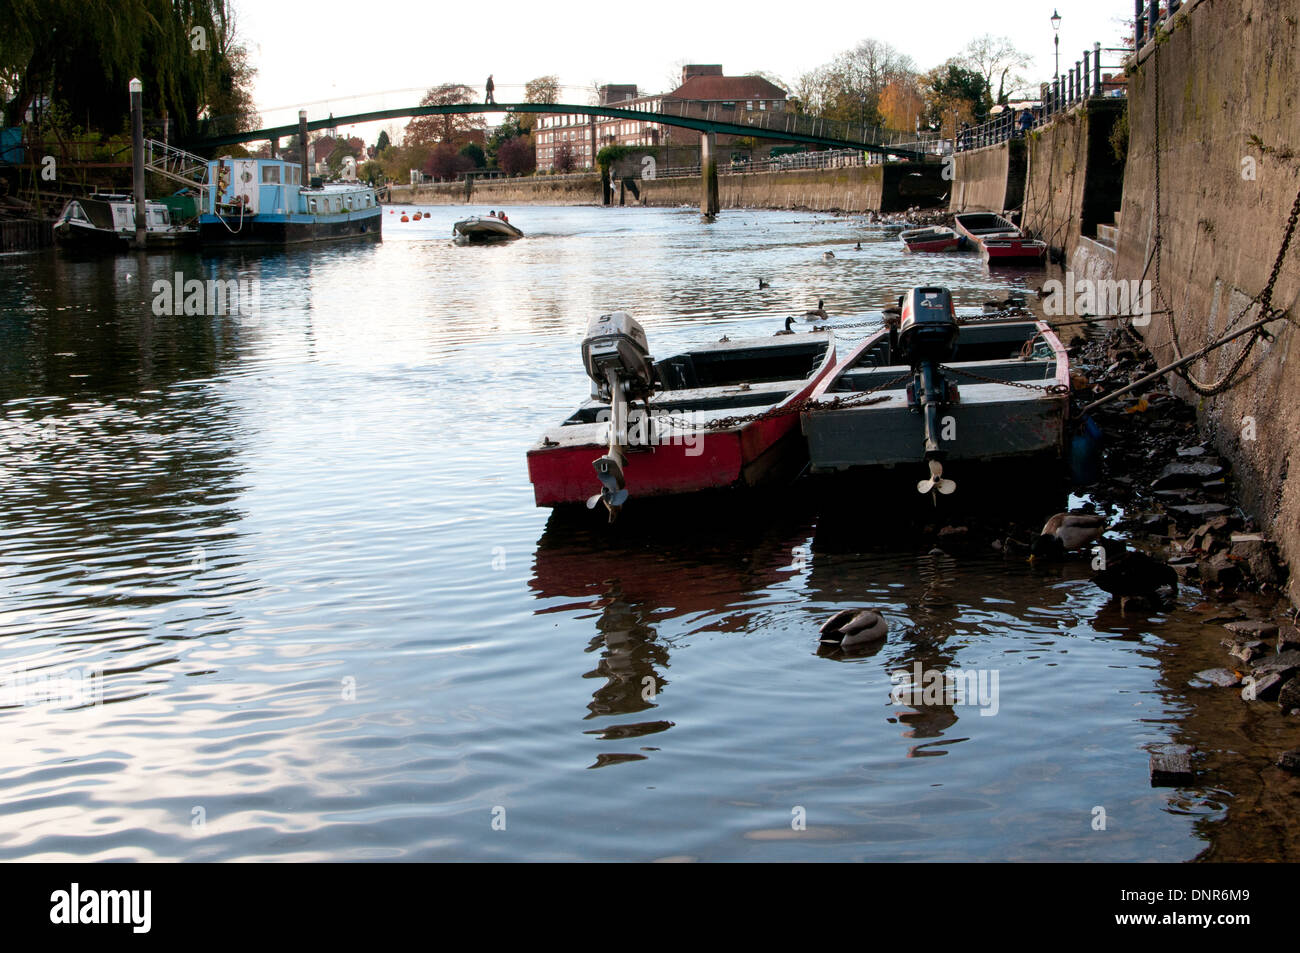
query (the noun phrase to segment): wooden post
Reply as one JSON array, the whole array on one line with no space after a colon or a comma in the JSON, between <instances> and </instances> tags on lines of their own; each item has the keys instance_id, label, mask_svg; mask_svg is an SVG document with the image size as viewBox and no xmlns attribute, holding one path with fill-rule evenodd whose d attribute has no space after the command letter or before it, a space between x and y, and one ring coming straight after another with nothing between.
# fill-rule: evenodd
<instances>
[{"instance_id":1,"label":"wooden post","mask_svg":"<svg viewBox=\"0 0 1300 953\"><path fill-rule=\"evenodd\" d=\"M134 247L141 249L145 248L147 243L147 225L142 97L142 83L137 77L129 81L129 93L132 124L133 160L133 183L135 214L135 230Z\"/></svg>"},{"instance_id":2,"label":"wooden post","mask_svg":"<svg viewBox=\"0 0 1300 953\"><path fill-rule=\"evenodd\" d=\"M702 217L707 220L712 220L718 213L720 209L716 151L716 132L701 132L701 200L700 209Z\"/></svg>"},{"instance_id":3,"label":"wooden post","mask_svg":"<svg viewBox=\"0 0 1300 953\"><path fill-rule=\"evenodd\" d=\"M299 110L299 130L301 153L302 176L301 187L306 188L310 187L310 179L308 157L308 141L307 114L305 110Z\"/></svg>"}]
</instances>

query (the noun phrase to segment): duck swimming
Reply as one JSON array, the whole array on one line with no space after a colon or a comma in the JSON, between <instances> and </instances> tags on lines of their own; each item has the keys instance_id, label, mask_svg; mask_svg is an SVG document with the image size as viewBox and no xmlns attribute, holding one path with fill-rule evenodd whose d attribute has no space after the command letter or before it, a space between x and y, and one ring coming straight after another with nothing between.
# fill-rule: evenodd
<instances>
[{"instance_id":1,"label":"duck swimming","mask_svg":"<svg viewBox=\"0 0 1300 953\"><path fill-rule=\"evenodd\" d=\"M829 317L827 313L824 309L824 303L823 299L818 299L818 307L814 310L809 310L804 313L804 318L808 320L826 319Z\"/></svg>"},{"instance_id":2,"label":"duck swimming","mask_svg":"<svg viewBox=\"0 0 1300 953\"><path fill-rule=\"evenodd\" d=\"M1131 550L1121 541L1101 540L1104 555L1103 568L1093 573L1092 580L1102 590L1120 598L1122 610L1129 600L1154 598L1161 589L1167 588L1176 594L1178 590L1178 575L1169 565L1140 551Z\"/></svg>"},{"instance_id":3,"label":"duck swimming","mask_svg":"<svg viewBox=\"0 0 1300 953\"><path fill-rule=\"evenodd\" d=\"M834 614L820 629L820 641L824 644L838 645L842 649L853 649L876 643L886 639L888 632L888 624L880 613L872 609L847 609Z\"/></svg>"}]
</instances>

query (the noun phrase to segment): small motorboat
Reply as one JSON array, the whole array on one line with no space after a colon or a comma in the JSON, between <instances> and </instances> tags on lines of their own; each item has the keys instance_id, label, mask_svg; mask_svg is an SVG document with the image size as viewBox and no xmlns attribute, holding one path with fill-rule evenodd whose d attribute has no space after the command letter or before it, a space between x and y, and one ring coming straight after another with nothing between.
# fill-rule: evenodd
<instances>
[{"instance_id":1,"label":"small motorboat","mask_svg":"<svg viewBox=\"0 0 1300 953\"><path fill-rule=\"evenodd\" d=\"M955 230L965 236L980 249L982 256L990 265L1009 264L1041 264L1046 260L1047 246L1044 242L1027 238L1021 230L1004 217L993 213L964 213L954 216Z\"/></svg>"},{"instance_id":2,"label":"small motorboat","mask_svg":"<svg viewBox=\"0 0 1300 953\"><path fill-rule=\"evenodd\" d=\"M944 472L945 462L1047 457L1060 462L1065 451L1069 390L1069 361L1064 346L1046 323L1029 319L961 324L955 313L950 292L942 287L915 287L901 299L898 316L847 356L815 391L816 404L801 415L814 473L923 461L930 472L916 487L922 493L951 494L957 486ZM838 398L844 406L824 406Z\"/></svg>"},{"instance_id":3,"label":"small motorboat","mask_svg":"<svg viewBox=\"0 0 1300 953\"><path fill-rule=\"evenodd\" d=\"M964 249L968 243L967 239L950 228L938 227L927 227L902 231L900 237L908 252L945 252Z\"/></svg>"},{"instance_id":4,"label":"small motorboat","mask_svg":"<svg viewBox=\"0 0 1300 953\"><path fill-rule=\"evenodd\" d=\"M630 497L654 497L741 486L757 486L796 475L806 462L806 447L798 433L798 411L814 389L828 377L836 359L832 332L727 340L656 362L650 355L643 327L624 312L601 315L590 324L582 348L584 366L593 383L593 396L572 415L548 431L526 455L537 506L604 503L612 521Z\"/></svg>"},{"instance_id":5,"label":"small motorboat","mask_svg":"<svg viewBox=\"0 0 1300 953\"><path fill-rule=\"evenodd\" d=\"M457 241L475 244L515 240L524 236L522 231L502 219L492 216L474 216L457 222L453 225L453 236Z\"/></svg>"}]
</instances>

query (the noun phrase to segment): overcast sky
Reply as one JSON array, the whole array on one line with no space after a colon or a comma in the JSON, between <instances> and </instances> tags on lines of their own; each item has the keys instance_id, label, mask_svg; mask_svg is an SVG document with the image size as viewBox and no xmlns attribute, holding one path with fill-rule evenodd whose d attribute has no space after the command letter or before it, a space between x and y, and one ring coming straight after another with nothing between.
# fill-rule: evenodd
<instances>
[{"instance_id":1,"label":"overcast sky","mask_svg":"<svg viewBox=\"0 0 1300 953\"><path fill-rule=\"evenodd\" d=\"M486 3L439 3L392 0L374 4L272 0L236 0L238 27L258 70L254 96L266 125L296 122L297 108L306 107L311 118L416 104L426 88L445 82L462 82L480 89L489 72L494 74L498 101L521 100L525 81L552 72L567 86L586 87L594 83L636 83L646 92L664 91L678 62L721 63L729 76L764 70L792 83L799 74L826 62L866 37L885 41L913 58L921 70L940 64L980 34L1004 35L1036 59L1029 78L1049 79L1053 72L1052 11L1060 12L1062 72L1096 41L1116 47L1134 7L1131 0L987 0L823 0L819 2L733 3L669 0L640 3L579 4L492 0ZM371 142L380 126L356 131ZM566 94L578 102L587 101L576 88ZM1117 62L1119 54L1107 54L1102 63Z\"/></svg>"}]
</instances>

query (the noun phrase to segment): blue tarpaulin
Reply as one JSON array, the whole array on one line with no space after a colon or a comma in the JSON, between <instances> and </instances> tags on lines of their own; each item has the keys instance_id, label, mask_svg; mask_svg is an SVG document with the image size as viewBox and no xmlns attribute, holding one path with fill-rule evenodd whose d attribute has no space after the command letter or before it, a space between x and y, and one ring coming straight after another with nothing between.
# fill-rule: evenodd
<instances>
[{"instance_id":1,"label":"blue tarpaulin","mask_svg":"<svg viewBox=\"0 0 1300 953\"><path fill-rule=\"evenodd\" d=\"M20 164L23 158L22 141L22 127L0 128L0 164Z\"/></svg>"}]
</instances>

